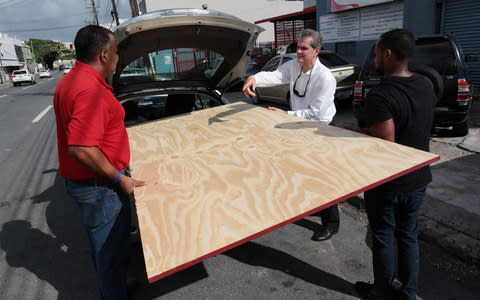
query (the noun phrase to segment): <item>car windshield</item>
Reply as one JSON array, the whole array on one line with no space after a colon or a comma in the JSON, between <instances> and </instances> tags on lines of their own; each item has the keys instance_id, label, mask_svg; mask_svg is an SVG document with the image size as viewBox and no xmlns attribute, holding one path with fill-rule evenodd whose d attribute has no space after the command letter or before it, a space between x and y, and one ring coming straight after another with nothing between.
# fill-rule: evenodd
<instances>
[{"instance_id":1,"label":"car windshield","mask_svg":"<svg viewBox=\"0 0 480 300\"><path fill-rule=\"evenodd\" d=\"M441 36L437 38L421 38L417 40L413 55L409 62L409 66L416 65L426 65L432 67L440 73L445 75L452 74L456 74L457 70L456 60L453 49L449 41ZM375 61L374 45L366 58L363 68L364 78L374 78L383 76L375 68Z\"/></svg>"},{"instance_id":2,"label":"car windshield","mask_svg":"<svg viewBox=\"0 0 480 300\"><path fill-rule=\"evenodd\" d=\"M144 56L133 61L122 70L119 76L121 83L125 83L142 81L146 82L151 81L190 80L208 80L214 77L217 72L222 66L224 62L223 56L213 51L193 48L175 48L152 52Z\"/></svg>"}]
</instances>

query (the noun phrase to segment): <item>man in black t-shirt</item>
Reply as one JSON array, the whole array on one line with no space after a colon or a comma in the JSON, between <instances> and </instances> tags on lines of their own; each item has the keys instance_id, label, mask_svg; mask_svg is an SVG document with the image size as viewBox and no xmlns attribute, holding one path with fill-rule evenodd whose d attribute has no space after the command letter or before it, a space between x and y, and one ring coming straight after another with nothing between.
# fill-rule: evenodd
<instances>
[{"instance_id":1,"label":"man in black t-shirt","mask_svg":"<svg viewBox=\"0 0 480 300\"><path fill-rule=\"evenodd\" d=\"M364 193L364 195L369 222L373 237L373 259L374 285L359 281L354 285L362 296L369 298L385 298L415 299L418 288L419 253L418 244L418 212L425 197L427 184L432 180L430 168L427 166ZM436 100L432 83L425 77L408 71L408 60L412 56L415 43L414 37L408 30L396 29L385 33L378 40L375 49L375 63L378 70L384 74L384 78L380 84L370 91L366 99L367 117L369 128L365 131L370 135L429 152L429 140ZM398 247L398 273L402 288L394 290L392 284L395 274L395 239Z\"/></svg>"}]
</instances>

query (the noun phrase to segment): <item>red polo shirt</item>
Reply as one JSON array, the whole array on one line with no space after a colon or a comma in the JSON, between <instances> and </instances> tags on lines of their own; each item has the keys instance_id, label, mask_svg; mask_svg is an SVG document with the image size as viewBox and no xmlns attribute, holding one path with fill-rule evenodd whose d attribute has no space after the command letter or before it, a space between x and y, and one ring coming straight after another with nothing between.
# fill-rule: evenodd
<instances>
[{"instance_id":1,"label":"red polo shirt","mask_svg":"<svg viewBox=\"0 0 480 300\"><path fill-rule=\"evenodd\" d=\"M57 141L60 171L62 177L73 180L78 180L99 177L99 175L89 170L78 162L73 156L68 153L68 146L72 145L79 146L96 147L100 149L112 165L121 171L129 164L130 154L128 136L124 124L124 117L125 113L123 107L113 95L113 89L95 69L84 63L77 61L74 67L60 81L57 86L54 97L54 105L57 128Z\"/></svg>"}]
</instances>

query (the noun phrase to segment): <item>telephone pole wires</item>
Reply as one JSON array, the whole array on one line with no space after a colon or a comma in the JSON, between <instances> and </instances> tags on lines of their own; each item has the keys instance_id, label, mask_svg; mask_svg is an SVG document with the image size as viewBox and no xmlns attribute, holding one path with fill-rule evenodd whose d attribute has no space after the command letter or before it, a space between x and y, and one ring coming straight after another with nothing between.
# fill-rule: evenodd
<instances>
[{"instance_id":1,"label":"telephone pole wires","mask_svg":"<svg viewBox=\"0 0 480 300\"><path fill-rule=\"evenodd\" d=\"M114 16L116 22L116 26L117 25L121 24L119 22L119 20L117 8L115 2L115 0L112 0L112 4L113 8L112 12Z\"/></svg>"},{"instance_id":2,"label":"telephone pole wires","mask_svg":"<svg viewBox=\"0 0 480 300\"><path fill-rule=\"evenodd\" d=\"M135 17L139 15L139 9L137 0L129 0L132 14L132 17Z\"/></svg>"}]
</instances>

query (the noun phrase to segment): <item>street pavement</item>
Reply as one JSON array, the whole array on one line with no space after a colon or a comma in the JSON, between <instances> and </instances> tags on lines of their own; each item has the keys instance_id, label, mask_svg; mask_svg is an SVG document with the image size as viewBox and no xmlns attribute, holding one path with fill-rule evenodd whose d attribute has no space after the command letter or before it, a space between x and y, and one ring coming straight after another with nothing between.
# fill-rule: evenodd
<instances>
[{"instance_id":1,"label":"street pavement","mask_svg":"<svg viewBox=\"0 0 480 300\"><path fill-rule=\"evenodd\" d=\"M58 173L54 116L51 109L37 124L30 121L51 104L56 81L62 75L56 74L55 80L44 80L33 86L12 87L0 86L0 164L0 190L4 193L0 203L0 299L98 299L95 276L90 260L85 234L66 196L62 180ZM328 241L314 242L309 239L317 227L320 218L312 216L281 228L231 250L151 284L147 283L141 245L133 244L131 275L139 279L139 283L132 296L136 299L359 299L352 285L358 280L372 281L370 235L360 195L339 205L341 218L340 232ZM419 299L480 299L480 293L478 264L471 263L467 256L456 254L452 245L442 245L443 235L432 241L434 235L426 233L422 222L420 289ZM434 190L448 183L461 187L450 192L458 197L447 201L447 190L429 195L425 207L441 201L447 205L445 215L455 207L461 214L460 205L473 214L474 209L469 207L480 192L480 187L461 182L477 179L478 154L457 146L467 139L451 137L434 137L432 141L432 151L442 155L442 160L434 166ZM459 232L460 225L452 226L442 219L436 220L438 209L431 208L432 231L440 235L443 227ZM337 115L337 124L353 123L351 111L342 108ZM240 93L228 93L228 99L244 100ZM479 218L471 218L470 228L479 223ZM453 243L467 247L468 243L458 239ZM464 217L464 213L455 217L458 223ZM455 175L459 181L448 180Z\"/></svg>"}]
</instances>

